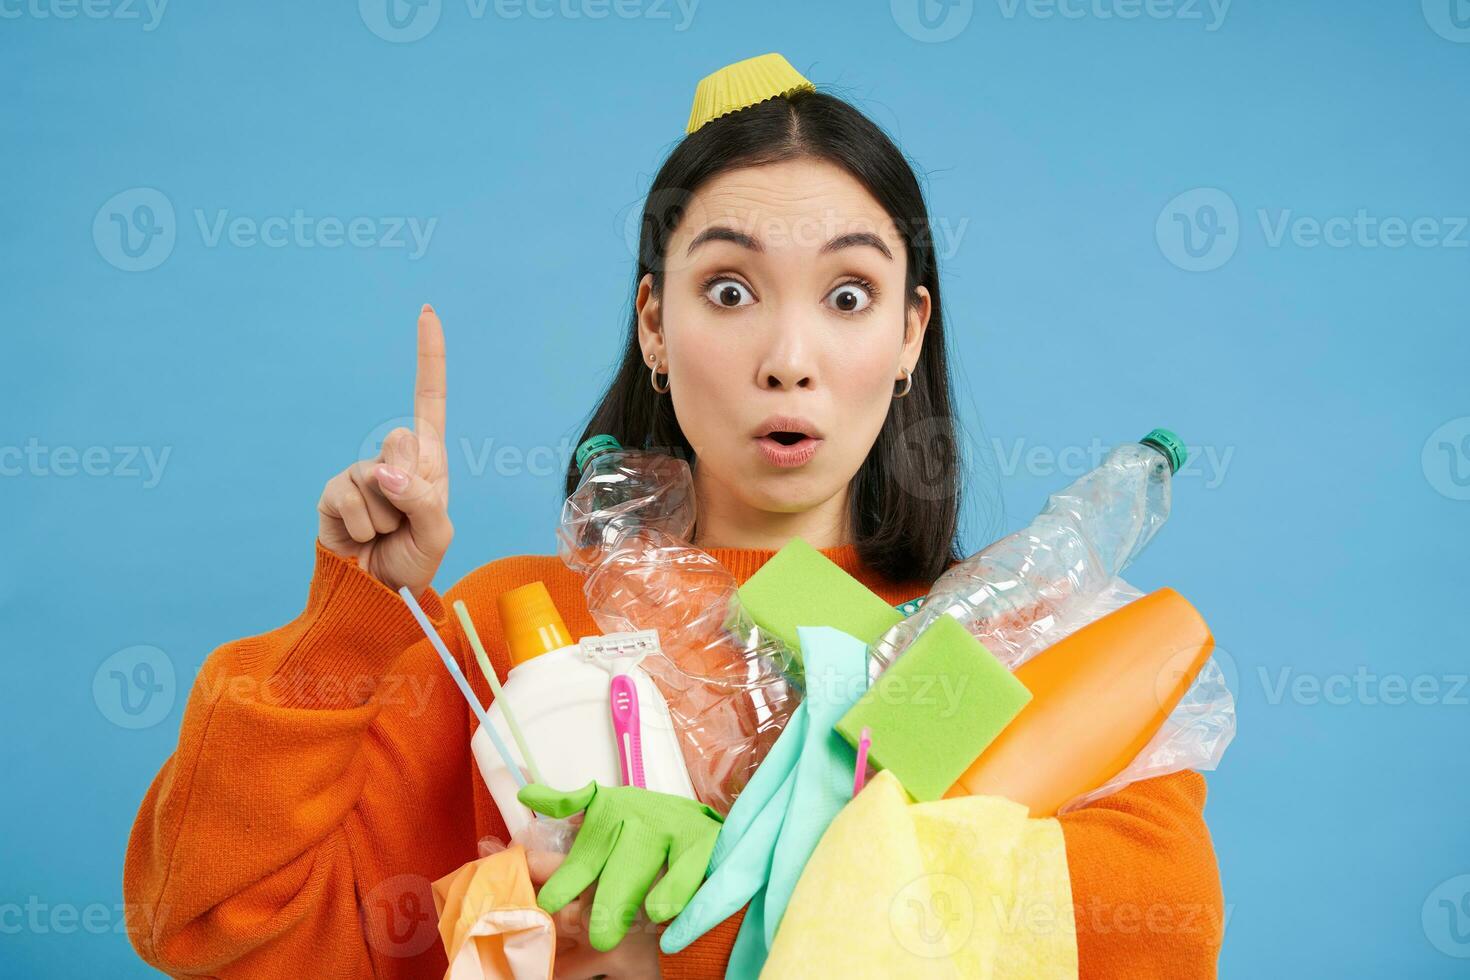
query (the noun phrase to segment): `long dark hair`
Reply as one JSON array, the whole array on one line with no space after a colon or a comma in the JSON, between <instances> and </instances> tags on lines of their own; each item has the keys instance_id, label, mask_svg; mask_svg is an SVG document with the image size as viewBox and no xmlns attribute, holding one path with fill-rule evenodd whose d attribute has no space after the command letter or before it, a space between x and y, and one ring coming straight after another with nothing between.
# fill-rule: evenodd
<instances>
[{"instance_id":1,"label":"long dark hair","mask_svg":"<svg viewBox=\"0 0 1470 980\"><path fill-rule=\"evenodd\" d=\"M870 452L850 483L849 525L859 557L869 567L895 581L933 580L957 557L956 540L960 498L959 453L952 407L938 274L926 202L912 168L894 143L870 120L847 102L828 94L808 91L773 99L711 121L677 144L658 172L643 207L634 295L645 274L652 274L655 294L662 289L666 247L690 197L705 183L725 171L807 157L821 159L847 170L883 206L905 243L907 256L906 294L913 303L917 286L926 286L932 302L926 337L908 396L895 400ZM631 447L656 447L694 462L694 454L678 423L671 400L653 391L638 340L635 308L618 368L581 437L609 433ZM566 494L575 490L579 476L574 461L567 471Z\"/></svg>"}]
</instances>

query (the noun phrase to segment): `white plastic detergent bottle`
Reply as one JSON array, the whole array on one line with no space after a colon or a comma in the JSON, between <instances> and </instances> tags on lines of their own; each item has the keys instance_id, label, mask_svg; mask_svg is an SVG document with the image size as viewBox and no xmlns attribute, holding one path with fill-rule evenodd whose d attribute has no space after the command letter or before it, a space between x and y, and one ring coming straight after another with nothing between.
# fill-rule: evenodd
<instances>
[{"instance_id":1,"label":"white plastic detergent bottle","mask_svg":"<svg viewBox=\"0 0 1470 980\"><path fill-rule=\"evenodd\" d=\"M574 643L543 582L536 581L497 597L503 632L512 665L498 697L485 712L527 779L561 790L579 789L591 781L611 787L625 784L610 701L614 674L628 675L636 692L643 778L648 790L695 798L665 700L647 674L635 664L637 658L609 657L583 649L627 649L627 644L607 644L602 637L586 637L583 643ZM518 836L535 816L517 800L518 784L485 732L477 728L471 740L472 754L512 837ZM536 766L534 772L522 756L502 704L508 703Z\"/></svg>"}]
</instances>

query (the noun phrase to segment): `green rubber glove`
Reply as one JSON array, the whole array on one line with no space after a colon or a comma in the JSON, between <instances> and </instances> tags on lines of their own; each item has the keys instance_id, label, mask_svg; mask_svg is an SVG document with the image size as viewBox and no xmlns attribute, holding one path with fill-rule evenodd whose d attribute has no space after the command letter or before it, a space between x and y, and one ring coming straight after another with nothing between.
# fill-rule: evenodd
<instances>
[{"instance_id":1,"label":"green rubber glove","mask_svg":"<svg viewBox=\"0 0 1470 980\"><path fill-rule=\"evenodd\" d=\"M695 800L634 787L606 787L593 782L578 791L563 792L535 783L521 789L517 798L533 811L561 819L583 810L587 811L566 860L539 890L538 905L549 914L555 914L597 880L588 937L593 947L604 953L619 945L642 903L653 922L667 921L682 911L703 881L722 821L716 812ZM652 883L667 862L668 872L656 886Z\"/></svg>"}]
</instances>

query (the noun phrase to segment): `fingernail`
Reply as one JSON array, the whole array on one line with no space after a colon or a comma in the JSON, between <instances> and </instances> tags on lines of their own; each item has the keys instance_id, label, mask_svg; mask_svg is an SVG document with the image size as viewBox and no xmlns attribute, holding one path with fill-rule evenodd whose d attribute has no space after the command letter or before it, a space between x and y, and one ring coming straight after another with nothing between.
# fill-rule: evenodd
<instances>
[{"instance_id":1,"label":"fingernail","mask_svg":"<svg viewBox=\"0 0 1470 980\"><path fill-rule=\"evenodd\" d=\"M429 303L425 303L421 309L421 313L435 313L433 308Z\"/></svg>"},{"instance_id":2,"label":"fingernail","mask_svg":"<svg viewBox=\"0 0 1470 980\"><path fill-rule=\"evenodd\" d=\"M387 490L394 493L402 492L408 486L409 478L406 473L394 467L386 465L379 465L376 469L377 480Z\"/></svg>"}]
</instances>

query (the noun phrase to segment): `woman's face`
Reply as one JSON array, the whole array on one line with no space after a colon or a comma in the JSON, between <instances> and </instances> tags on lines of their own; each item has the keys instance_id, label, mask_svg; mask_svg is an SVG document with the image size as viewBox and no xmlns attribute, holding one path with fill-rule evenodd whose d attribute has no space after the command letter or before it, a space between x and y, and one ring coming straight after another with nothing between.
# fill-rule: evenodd
<instances>
[{"instance_id":1,"label":"woman's face","mask_svg":"<svg viewBox=\"0 0 1470 980\"><path fill-rule=\"evenodd\" d=\"M791 514L832 503L845 508L847 486L867 455L888 413L896 385L917 362L929 313L929 294L921 286L913 304L905 302L906 249L895 223L861 184L838 166L811 158L730 171L704 185L691 199L668 245L662 294L653 297L651 277L646 277L638 292L639 332L646 367L652 355L665 372L680 427L698 456L698 481L712 481L744 509Z\"/></svg>"}]
</instances>

